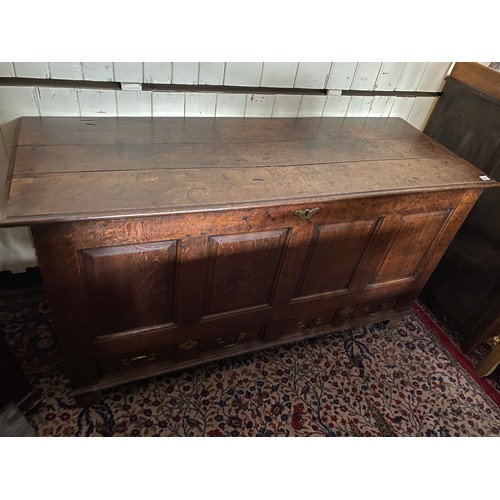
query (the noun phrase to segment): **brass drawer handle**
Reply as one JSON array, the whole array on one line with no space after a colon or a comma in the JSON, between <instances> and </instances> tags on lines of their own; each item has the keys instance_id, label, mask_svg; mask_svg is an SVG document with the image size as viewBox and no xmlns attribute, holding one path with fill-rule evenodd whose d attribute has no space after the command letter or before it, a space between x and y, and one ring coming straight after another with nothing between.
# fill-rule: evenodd
<instances>
[{"instance_id":1,"label":"brass drawer handle","mask_svg":"<svg viewBox=\"0 0 500 500\"><path fill-rule=\"evenodd\" d=\"M302 332L306 333L314 330L318 327L322 325L322 321L321 317L319 317L315 319L314 323L311 327L307 327L305 323L301 322L298 322L297 325L302 331Z\"/></svg>"},{"instance_id":2,"label":"brass drawer handle","mask_svg":"<svg viewBox=\"0 0 500 500\"><path fill-rule=\"evenodd\" d=\"M239 342L240 341L245 339L246 335L246 333L245 332L241 332L238 336L236 342L230 344L226 344L226 341L222 338L220 337L216 339L216 343L221 346L226 347L231 347L236 346Z\"/></svg>"},{"instance_id":3,"label":"brass drawer handle","mask_svg":"<svg viewBox=\"0 0 500 500\"><path fill-rule=\"evenodd\" d=\"M297 210L293 213L298 216L300 220L304 221L309 220L311 219L313 215L314 215L320 211L320 207L317 207L312 209L298 210Z\"/></svg>"},{"instance_id":4,"label":"brass drawer handle","mask_svg":"<svg viewBox=\"0 0 500 500\"><path fill-rule=\"evenodd\" d=\"M142 355L131 358L124 358L122 361L122 365L127 366L134 362L146 359L149 362L154 361L156 357L156 353L152 353L147 355Z\"/></svg>"}]
</instances>

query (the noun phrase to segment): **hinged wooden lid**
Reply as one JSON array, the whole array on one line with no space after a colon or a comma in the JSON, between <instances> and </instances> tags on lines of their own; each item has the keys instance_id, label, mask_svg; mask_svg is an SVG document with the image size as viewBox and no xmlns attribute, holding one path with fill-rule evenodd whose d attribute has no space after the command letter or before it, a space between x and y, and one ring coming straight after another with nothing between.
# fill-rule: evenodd
<instances>
[{"instance_id":1,"label":"hinged wooden lid","mask_svg":"<svg viewBox=\"0 0 500 500\"><path fill-rule=\"evenodd\" d=\"M272 119L250 118L72 118L61 117L34 118L22 117L19 124L17 145L14 152L2 225L17 225L44 222L158 214L186 211L198 211L248 206L281 204L289 202L396 193L494 186L496 181L480 180L481 172L399 118L332 118Z\"/></svg>"}]
</instances>

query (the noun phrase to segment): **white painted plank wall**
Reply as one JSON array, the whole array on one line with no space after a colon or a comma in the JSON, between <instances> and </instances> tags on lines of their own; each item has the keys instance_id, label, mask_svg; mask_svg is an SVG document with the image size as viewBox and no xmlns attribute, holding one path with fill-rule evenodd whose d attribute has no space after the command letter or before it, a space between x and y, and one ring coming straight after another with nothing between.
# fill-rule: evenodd
<instances>
[{"instance_id":1,"label":"white painted plank wall","mask_svg":"<svg viewBox=\"0 0 500 500\"><path fill-rule=\"evenodd\" d=\"M283 87L292 88L294 84L297 75L298 63L264 62L263 66L261 82L261 87Z\"/></svg>"},{"instance_id":2,"label":"white painted plank wall","mask_svg":"<svg viewBox=\"0 0 500 500\"><path fill-rule=\"evenodd\" d=\"M171 117L180 116L184 116L185 112L185 93L180 93L152 92L152 112L153 116L173 116Z\"/></svg>"},{"instance_id":3,"label":"white painted plank wall","mask_svg":"<svg viewBox=\"0 0 500 500\"><path fill-rule=\"evenodd\" d=\"M225 62L199 62L199 85L222 85L224 80L225 68Z\"/></svg>"},{"instance_id":4,"label":"white painted plank wall","mask_svg":"<svg viewBox=\"0 0 500 500\"><path fill-rule=\"evenodd\" d=\"M443 82L451 63L447 62L392 62L388 63L366 62L335 62L225 62L117 62L113 63L95 62L1 62L0 67L0 76L17 77L66 79L100 81L193 84L278 87L293 88L375 90L411 90L434 91L441 90Z\"/></svg>"},{"instance_id":5,"label":"white painted plank wall","mask_svg":"<svg viewBox=\"0 0 500 500\"><path fill-rule=\"evenodd\" d=\"M206 116L215 116L217 97L217 93L186 93L185 98L185 110L184 115L187 116L197 117Z\"/></svg>"},{"instance_id":6,"label":"white painted plank wall","mask_svg":"<svg viewBox=\"0 0 500 500\"><path fill-rule=\"evenodd\" d=\"M138 83L143 82L143 64L140 62L114 62L114 81L128 83Z\"/></svg>"},{"instance_id":7,"label":"white painted plank wall","mask_svg":"<svg viewBox=\"0 0 500 500\"><path fill-rule=\"evenodd\" d=\"M172 63L168 62L143 62L144 83L153 83L170 84L172 81Z\"/></svg>"},{"instance_id":8,"label":"white painted plank wall","mask_svg":"<svg viewBox=\"0 0 500 500\"><path fill-rule=\"evenodd\" d=\"M56 79L83 80L82 62L51 62L49 64L50 74L51 78Z\"/></svg>"},{"instance_id":9,"label":"white painted plank wall","mask_svg":"<svg viewBox=\"0 0 500 500\"><path fill-rule=\"evenodd\" d=\"M125 91L36 87L0 87L0 187L4 183L15 127L15 119L21 116L174 116L292 117L315 116L394 116L403 118L418 128L422 129L438 98L409 98L378 96L369 97L333 95L287 95ZM262 63L212 62L190 63L171 62L119 63L92 62L78 63L0 63L0 76L15 77L67 79L101 81L251 86L374 90L407 90L436 91L442 88L450 63L405 62L383 63ZM36 258L28 228L0 229L0 270L22 271L26 267L36 265Z\"/></svg>"},{"instance_id":10,"label":"white painted plank wall","mask_svg":"<svg viewBox=\"0 0 500 500\"><path fill-rule=\"evenodd\" d=\"M83 62L82 67L83 79L89 81L114 81L114 68L112 62Z\"/></svg>"},{"instance_id":11,"label":"white painted plank wall","mask_svg":"<svg viewBox=\"0 0 500 500\"><path fill-rule=\"evenodd\" d=\"M15 77L34 78L50 78L49 62L13 62Z\"/></svg>"},{"instance_id":12,"label":"white painted plank wall","mask_svg":"<svg viewBox=\"0 0 500 500\"><path fill-rule=\"evenodd\" d=\"M333 63L329 62L302 62L298 64L297 75L295 81L294 87L299 88L303 88L322 89L326 88L330 73Z\"/></svg>"},{"instance_id":13,"label":"white painted plank wall","mask_svg":"<svg viewBox=\"0 0 500 500\"><path fill-rule=\"evenodd\" d=\"M274 105L275 100L275 96L272 94L247 94L246 97L246 106L244 116L247 117L271 117Z\"/></svg>"},{"instance_id":14,"label":"white painted plank wall","mask_svg":"<svg viewBox=\"0 0 500 500\"><path fill-rule=\"evenodd\" d=\"M13 64L12 62L0 62L0 77L14 77L15 75Z\"/></svg>"},{"instance_id":15,"label":"white painted plank wall","mask_svg":"<svg viewBox=\"0 0 500 500\"><path fill-rule=\"evenodd\" d=\"M85 89L77 89L77 97L80 108L80 113L82 117L103 116L117 116L117 98L115 90Z\"/></svg>"},{"instance_id":16,"label":"white painted plank wall","mask_svg":"<svg viewBox=\"0 0 500 500\"><path fill-rule=\"evenodd\" d=\"M194 62L173 62L172 65L172 83L175 84L195 85L199 83L198 82L199 64Z\"/></svg>"},{"instance_id":17,"label":"white painted plank wall","mask_svg":"<svg viewBox=\"0 0 500 500\"><path fill-rule=\"evenodd\" d=\"M263 67L263 63L261 62L237 63L239 62L227 62L225 68L224 85L233 86L260 86Z\"/></svg>"}]
</instances>

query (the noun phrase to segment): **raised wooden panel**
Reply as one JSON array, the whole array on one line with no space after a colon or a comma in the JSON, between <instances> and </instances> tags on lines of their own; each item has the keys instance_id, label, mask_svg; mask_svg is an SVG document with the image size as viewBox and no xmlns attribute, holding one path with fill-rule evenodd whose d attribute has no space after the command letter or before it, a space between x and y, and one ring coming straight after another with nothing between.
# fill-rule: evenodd
<instances>
[{"instance_id":1,"label":"raised wooden panel","mask_svg":"<svg viewBox=\"0 0 500 500\"><path fill-rule=\"evenodd\" d=\"M418 274L418 270L429 249L449 216L451 210L444 210L435 212L426 213L408 214L403 216L399 230L393 239L389 249L376 275L374 283L414 277Z\"/></svg>"},{"instance_id":2,"label":"raised wooden panel","mask_svg":"<svg viewBox=\"0 0 500 500\"><path fill-rule=\"evenodd\" d=\"M330 292L344 291L348 289L353 278L365 248L376 224L377 219L331 224L317 225L314 229L308 254L298 280L294 297L301 297Z\"/></svg>"},{"instance_id":3,"label":"raised wooden panel","mask_svg":"<svg viewBox=\"0 0 500 500\"><path fill-rule=\"evenodd\" d=\"M80 250L90 311L93 321L96 335L101 335L174 322L174 309L176 246L176 241L166 241L133 245L128 245Z\"/></svg>"},{"instance_id":4,"label":"raised wooden panel","mask_svg":"<svg viewBox=\"0 0 500 500\"><path fill-rule=\"evenodd\" d=\"M267 305L271 303L281 264L288 233L287 229L235 234L231 235L215 236L210 239L208 274L204 307L204 315L209 315Z\"/></svg>"}]
</instances>

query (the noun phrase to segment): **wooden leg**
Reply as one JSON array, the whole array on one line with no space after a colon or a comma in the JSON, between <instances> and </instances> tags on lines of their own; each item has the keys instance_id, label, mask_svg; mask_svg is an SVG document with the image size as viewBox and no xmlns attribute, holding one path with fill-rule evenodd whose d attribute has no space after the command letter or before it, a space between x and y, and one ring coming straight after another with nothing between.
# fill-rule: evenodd
<instances>
[{"instance_id":1,"label":"wooden leg","mask_svg":"<svg viewBox=\"0 0 500 500\"><path fill-rule=\"evenodd\" d=\"M75 404L77 407L86 407L94 405L100 401L102 395L101 391L93 391L89 392L74 394Z\"/></svg>"},{"instance_id":2,"label":"wooden leg","mask_svg":"<svg viewBox=\"0 0 500 500\"><path fill-rule=\"evenodd\" d=\"M494 348L485 360L476 368L476 372L479 377L484 377L490 375L500 363L500 342Z\"/></svg>"}]
</instances>

